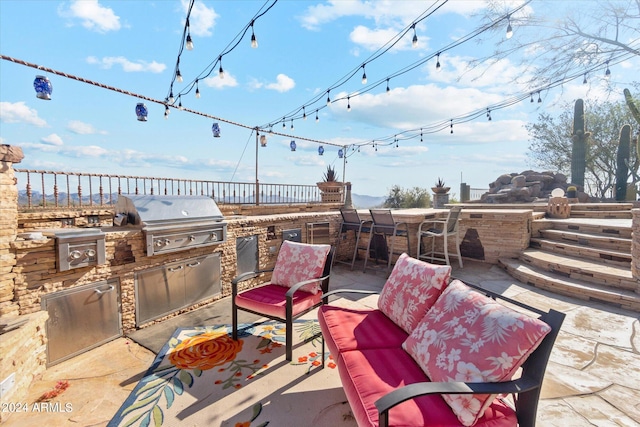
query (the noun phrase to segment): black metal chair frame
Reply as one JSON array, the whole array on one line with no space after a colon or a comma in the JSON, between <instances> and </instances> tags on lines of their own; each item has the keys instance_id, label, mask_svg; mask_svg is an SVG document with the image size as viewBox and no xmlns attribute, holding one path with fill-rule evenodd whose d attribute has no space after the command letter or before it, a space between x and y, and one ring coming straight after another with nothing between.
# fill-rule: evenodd
<instances>
[{"instance_id":1,"label":"black metal chair frame","mask_svg":"<svg viewBox=\"0 0 640 427\"><path fill-rule=\"evenodd\" d=\"M543 381L550 355L559 332L565 318L565 313L551 309L544 311L462 280L469 287L495 300L500 300L539 315L539 319L551 326L551 331L546 335L540 344L521 366L521 375L518 379L500 382L490 383L446 382L426 382L410 384L390 392L375 402L379 415L379 427L389 427L389 411L396 406L408 400L431 394L513 394L518 427L535 427L537 411ZM329 297L341 293L377 294L379 292L353 289L337 289L323 295L323 303L328 305ZM321 350L324 362L325 346L323 338ZM454 280L455 276L449 279Z\"/></svg>"},{"instance_id":2,"label":"black metal chair frame","mask_svg":"<svg viewBox=\"0 0 640 427\"><path fill-rule=\"evenodd\" d=\"M334 262L336 262L350 265L352 271L360 249L366 250L366 247L360 247L360 241L361 233L369 233L371 229L372 221L361 219L356 209L348 209L344 208L340 210L342 219L335 246L337 252L338 252L341 240L346 239L346 235L350 230L354 231L355 237L355 246L351 262L338 260L338 256L334 257Z\"/></svg>"},{"instance_id":3,"label":"black metal chair frame","mask_svg":"<svg viewBox=\"0 0 640 427\"><path fill-rule=\"evenodd\" d=\"M407 239L407 244L406 253L410 254L410 246L408 224L405 222L394 221L392 213L390 209L370 209L373 224L372 224L367 248L367 252L364 263L363 272L366 272L367 264L369 258L371 246L375 234L383 236L387 244L388 250L387 271L390 270L393 255L399 255L403 252L394 252L395 241L397 237L403 237ZM387 238L390 236L392 237L390 246L389 247Z\"/></svg>"},{"instance_id":4,"label":"black metal chair frame","mask_svg":"<svg viewBox=\"0 0 640 427\"><path fill-rule=\"evenodd\" d=\"M285 322L286 328L286 361L292 361L293 335L293 321L298 318L322 305L322 301L293 316L293 296L299 289L305 285L321 281L319 292L323 294L328 292L329 282L332 264L335 251L333 246L329 252L326 259L323 272L322 277L309 280L297 283L288 289L285 295L286 297L285 318L274 316L240 307L236 303L236 297L239 293L238 288L238 284L242 282L259 276L265 273L273 272L274 268L244 273L238 276L232 280L232 339L238 340L238 310L240 310L265 317L271 319ZM311 341L320 335L320 331L318 333L306 339L305 342ZM263 323L258 321L256 324Z\"/></svg>"}]
</instances>

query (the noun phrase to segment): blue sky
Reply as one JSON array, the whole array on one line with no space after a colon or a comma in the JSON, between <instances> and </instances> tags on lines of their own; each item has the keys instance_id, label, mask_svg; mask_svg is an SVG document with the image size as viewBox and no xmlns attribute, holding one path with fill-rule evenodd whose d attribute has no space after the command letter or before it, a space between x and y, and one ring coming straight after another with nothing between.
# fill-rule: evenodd
<instances>
[{"instance_id":1,"label":"blue sky","mask_svg":"<svg viewBox=\"0 0 640 427\"><path fill-rule=\"evenodd\" d=\"M135 104L144 100L8 61L0 61L0 143L21 146L26 156L18 168L225 181L254 182L256 171L256 139L253 127L274 123L273 130L287 135L267 134L268 146L258 150L258 176L261 183L315 184L329 165L334 165L343 179L343 161L337 156L338 146L361 145L358 150L347 148L346 180L352 181L354 193L384 196L392 185L430 187L441 176L456 194L461 181L484 189L501 174L531 169L525 158L529 142L524 125L542 112L557 113L561 102L604 95L596 78L583 86L581 79L544 93L542 103L523 102L491 113L491 122L482 117L455 127L410 140L374 147L373 141L481 109L527 90L509 82L521 72L514 57L483 71L465 72L467 61L492 51L502 32L480 45L471 40L440 55L441 71L436 71L435 58L390 81L388 94L385 83L361 95L363 70L370 84L428 57L477 28L485 1L449 1L430 17L416 24L418 47L411 47L412 30L376 60L368 61L378 49L413 23L426 10L440 1L279 1L253 24L259 48L250 48L250 30L233 50L221 58L226 77L220 80L217 70L199 80L200 99L195 98L194 91L179 98L184 107L224 120L216 120L173 108L165 120L163 105L144 101L149 111L148 122L136 121ZM165 100L172 80L189 2L185 0L136 1L70 1L0 0L0 54L154 99ZM195 1L190 18L190 31L195 48L181 52L179 69L185 81L173 83L176 95L211 67L256 14L274 1ZM577 2L534 2L527 6L527 13L554 15L558 19ZM611 70L623 89L637 77L638 58L617 65ZM46 74L53 84L52 101L37 100L32 81L37 74ZM305 109L308 119L285 120L285 129L281 119L317 97L322 100ZM326 90L350 74L354 76L329 93L334 102L326 107ZM214 139L210 128L217 121L223 136ZM523 1L504 2L507 11ZM289 151L290 140L296 140L297 151ZM319 144L325 148L323 157L317 154ZM348 112L346 100L335 100L350 94ZM580 2L581 8L596 3Z\"/></svg>"}]
</instances>

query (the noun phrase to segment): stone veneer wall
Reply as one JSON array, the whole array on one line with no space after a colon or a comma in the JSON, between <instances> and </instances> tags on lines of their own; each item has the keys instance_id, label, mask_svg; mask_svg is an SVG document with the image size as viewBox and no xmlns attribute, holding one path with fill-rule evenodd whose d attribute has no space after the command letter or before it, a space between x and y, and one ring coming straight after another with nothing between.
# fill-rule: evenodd
<instances>
[{"instance_id":1,"label":"stone veneer wall","mask_svg":"<svg viewBox=\"0 0 640 427\"><path fill-rule=\"evenodd\" d=\"M640 281L640 209L632 209L632 241L631 254L632 258L631 265L631 270L633 278ZM640 283L635 291L640 294Z\"/></svg>"}]
</instances>

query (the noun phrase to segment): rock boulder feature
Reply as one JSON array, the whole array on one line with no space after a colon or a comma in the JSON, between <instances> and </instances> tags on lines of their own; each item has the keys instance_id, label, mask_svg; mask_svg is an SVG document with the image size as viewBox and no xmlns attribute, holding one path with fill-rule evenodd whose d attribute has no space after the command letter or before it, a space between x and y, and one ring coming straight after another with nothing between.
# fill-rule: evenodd
<instances>
[{"instance_id":1,"label":"rock boulder feature","mask_svg":"<svg viewBox=\"0 0 640 427\"><path fill-rule=\"evenodd\" d=\"M502 174L493 182L489 184L489 191L481 196L480 203L529 203L549 198L553 190L557 188L561 189L566 193L568 186L575 185L568 182L565 174L546 171L540 172L528 170L520 173ZM578 190L578 202L588 202L589 196L583 192L581 187L577 186Z\"/></svg>"}]
</instances>

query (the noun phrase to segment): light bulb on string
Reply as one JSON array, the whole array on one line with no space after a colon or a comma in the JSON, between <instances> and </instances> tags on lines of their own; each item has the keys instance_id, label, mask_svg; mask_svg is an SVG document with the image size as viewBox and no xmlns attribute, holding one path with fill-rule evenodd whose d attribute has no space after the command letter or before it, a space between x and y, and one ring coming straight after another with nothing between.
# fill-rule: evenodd
<instances>
[{"instance_id":1,"label":"light bulb on string","mask_svg":"<svg viewBox=\"0 0 640 427\"><path fill-rule=\"evenodd\" d=\"M510 39L513 35L513 31L510 20L510 16L507 16L508 22L507 30L505 35L507 39Z\"/></svg>"},{"instance_id":2,"label":"light bulb on string","mask_svg":"<svg viewBox=\"0 0 640 427\"><path fill-rule=\"evenodd\" d=\"M347 99L348 103L347 107L347 111L351 111L350 101L350 97L348 95Z\"/></svg>"},{"instance_id":3,"label":"light bulb on string","mask_svg":"<svg viewBox=\"0 0 640 427\"><path fill-rule=\"evenodd\" d=\"M316 113L315 120L317 124L319 121L318 110L316 110Z\"/></svg>"},{"instance_id":4,"label":"light bulb on string","mask_svg":"<svg viewBox=\"0 0 640 427\"><path fill-rule=\"evenodd\" d=\"M390 93L389 80L387 77L386 81L387 85L386 86L386 92L389 93Z\"/></svg>"},{"instance_id":5,"label":"light bulb on string","mask_svg":"<svg viewBox=\"0 0 640 427\"><path fill-rule=\"evenodd\" d=\"M437 56L436 71L441 71L441 65L439 59L440 53L438 53Z\"/></svg>"},{"instance_id":6,"label":"light bulb on string","mask_svg":"<svg viewBox=\"0 0 640 427\"><path fill-rule=\"evenodd\" d=\"M365 69L365 65L363 63L362 67L363 71L362 80L362 84L366 84L367 82L367 78Z\"/></svg>"},{"instance_id":7,"label":"light bulb on string","mask_svg":"<svg viewBox=\"0 0 640 427\"><path fill-rule=\"evenodd\" d=\"M531 96L530 101L532 104L534 102L533 95L533 93L531 93L530 96Z\"/></svg>"},{"instance_id":8,"label":"light bulb on string","mask_svg":"<svg viewBox=\"0 0 640 427\"><path fill-rule=\"evenodd\" d=\"M294 129L293 119L291 119L290 124L291 122L290 127L291 131L295 130Z\"/></svg>"},{"instance_id":9,"label":"light bulb on string","mask_svg":"<svg viewBox=\"0 0 640 427\"><path fill-rule=\"evenodd\" d=\"M192 39L190 35L190 25L189 20L187 17L186 24L187 30L187 34L185 46L187 50L193 50L194 46Z\"/></svg>"},{"instance_id":10,"label":"light bulb on string","mask_svg":"<svg viewBox=\"0 0 640 427\"><path fill-rule=\"evenodd\" d=\"M307 119L306 110L305 112L305 108L303 105L303 120L306 120Z\"/></svg>"},{"instance_id":11,"label":"light bulb on string","mask_svg":"<svg viewBox=\"0 0 640 427\"><path fill-rule=\"evenodd\" d=\"M412 42L412 46L413 48L417 48L418 44L418 39L415 28L415 22L412 26L414 32Z\"/></svg>"},{"instance_id":12,"label":"light bulb on string","mask_svg":"<svg viewBox=\"0 0 640 427\"><path fill-rule=\"evenodd\" d=\"M201 94L200 93L198 84L198 80L196 80L196 87L195 96L196 98L200 98Z\"/></svg>"},{"instance_id":13,"label":"light bulb on string","mask_svg":"<svg viewBox=\"0 0 640 427\"><path fill-rule=\"evenodd\" d=\"M168 118L170 112L170 110L168 106L169 105L165 105L165 109L164 116L165 120L168 119Z\"/></svg>"},{"instance_id":14,"label":"light bulb on string","mask_svg":"<svg viewBox=\"0 0 640 427\"><path fill-rule=\"evenodd\" d=\"M176 71L176 81L181 82L179 83L183 82L183 78L180 72L179 68L177 68Z\"/></svg>"},{"instance_id":15,"label":"light bulb on string","mask_svg":"<svg viewBox=\"0 0 640 427\"><path fill-rule=\"evenodd\" d=\"M420 142L423 142L423 136L422 127L421 129L420 138Z\"/></svg>"},{"instance_id":16,"label":"light bulb on string","mask_svg":"<svg viewBox=\"0 0 640 427\"><path fill-rule=\"evenodd\" d=\"M583 84L587 84L587 74L586 72L584 73Z\"/></svg>"},{"instance_id":17,"label":"light bulb on string","mask_svg":"<svg viewBox=\"0 0 640 427\"><path fill-rule=\"evenodd\" d=\"M609 62L607 59L606 63L607 65L605 73L605 78L608 79L610 78L611 74L611 72L609 68Z\"/></svg>"},{"instance_id":18,"label":"light bulb on string","mask_svg":"<svg viewBox=\"0 0 640 427\"><path fill-rule=\"evenodd\" d=\"M329 106L330 106L331 102L330 95L329 97L330 92L331 91L327 90L327 96L326 105Z\"/></svg>"},{"instance_id":19,"label":"light bulb on string","mask_svg":"<svg viewBox=\"0 0 640 427\"><path fill-rule=\"evenodd\" d=\"M538 93L538 101L536 102L541 103L542 103L540 92L539 90Z\"/></svg>"},{"instance_id":20,"label":"light bulb on string","mask_svg":"<svg viewBox=\"0 0 640 427\"><path fill-rule=\"evenodd\" d=\"M224 72L223 68L221 64L221 55L219 58L220 67L219 65L219 77L220 79L224 79Z\"/></svg>"},{"instance_id":21,"label":"light bulb on string","mask_svg":"<svg viewBox=\"0 0 640 427\"><path fill-rule=\"evenodd\" d=\"M285 123L285 119L283 116L282 123L282 128L285 129L286 127Z\"/></svg>"},{"instance_id":22,"label":"light bulb on string","mask_svg":"<svg viewBox=\"0 0 640 427\"><path fill-rule=\"evenodd\" d=\"M178 99L178 109L180 110L184 110L184 109L181 102L181 96L179 96Z\"/></svg>"},{"instance_id":23,"label":"light bulb on string","mask_svg":"<svg viewBox=\"0 0 640 427\"><path fill-rule=\"evenodd\" d=\"M491 115L489 108L487 108L487 112L486 115L488 119L488 121L491 121L492 120Z\"/></svg>"},{"instance_id":24,"label":"light bulb on string","mask_svg":"<svg viewBox=\"0 0 640 427\"><path fill-rule=\"evenodd\" d=\"M450 124L450 133L453 134L453 124L451 119Z\"/></svg>"},{"instance_id":25,"label":"light bulb on string","mask_svg":"<svg viewBox=\"0 0 640 427\"><path fill-rule=\"evenodd\" d=\"M257 49L258 45L256 37L254 33L254 21L252 21L250 25L251 25L252 32L251 39L251 47L255 49L256 47Z\"/></svg>"},{"instance_id":26,"label":"light bulb on string","mask_svg":"<svg viewBox=\"0 0 640 427\"><path fill-rule=\"evenodd\" d=\"M175 99L172 91L170 91L170 94L168 100L169 104L173 104L175 103Z\"/></svg>"}]
</instances>

